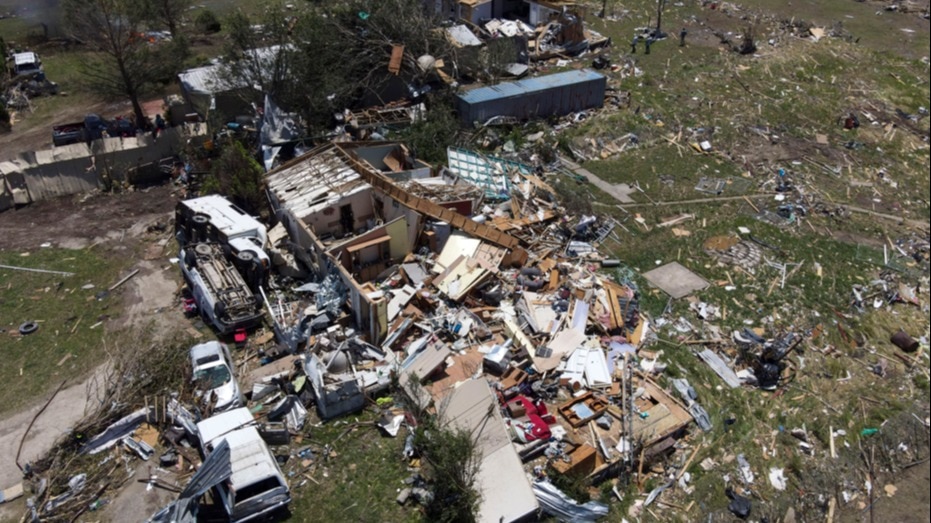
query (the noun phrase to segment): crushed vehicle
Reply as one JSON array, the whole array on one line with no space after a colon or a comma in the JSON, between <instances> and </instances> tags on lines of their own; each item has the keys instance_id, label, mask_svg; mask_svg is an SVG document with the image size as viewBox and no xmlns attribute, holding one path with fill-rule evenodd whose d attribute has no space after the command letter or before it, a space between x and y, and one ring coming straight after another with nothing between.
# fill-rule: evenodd
<instances>
[{"instance_id":1,"label":"crushed vehicle","mask_svg":"<svg viewBox=\"0 0 931 523\"><path fill-rule=\"evenodd\" d=\"M15 78L20 76L39 75L43 74L42 63L38 55L33 52L13 53L11 60L12 63L10 67L11 76Z\"/></svg>"},{"instance_id":2,"label":"crushed vehicle","mask_svg":"<svg viewBox=\"0 0 931 523\"><path fill-rule=\"evenodd\" d=\"M193 346L190 351L193 374L193 378L198 390L202 395L202 399L215 412L220 412L245 406L245 401L235 375L235 366L229 350L225 344L215 341L211 341Z\"/></svg>"},{"instance_id":3,"label":"crushed vehicle","mask_svg":"<svg viewBox=\"0 0 931 523\"><path fill-rule=\"evenodd\" d=\"M197 424L202 452L206 460L223 443L229 444L231 473L228 480L213 486L214 500L232 523L240 523L265 517L288 506L291 500L289 485L274 456L259 433L252 415L245 407L214 416Z\"/></svg>"},{"instance_id":4,"label":"crushed vehicle","mask_svg":"<svg viewBox=\"0 0 931 523\"><path fill-rule=\"evenodd\" d=\"M222 247L215 243L198 243L181 248L178 264L202 317L221 334L228 334L243 328L248 329L261 323L263 315L261 302L251 290L242 277L226 256Z\"/></svg>"},{"instance_id":5,"label":"crushed vehicle","mask_svg":"<svg viewBox=\"0 0 931 523\"><path fill-rule=\"evenodd\" d=\"M83 121L64 124L53 126L52 131L53 145L57 147L78 143L87 143L101 138L105 135L113 137L124 137L135 136L136 132L135 126L128 120L120 118L108 121L96 114L87 114Z\"/></svg>"},{"instance_id":6,"label":"crushed vehicle","mask_svg":"<svg viewBox=\"0 0 931 523\"><path fill-rule=\"evenodd\" d=\"M182 248L189 243L214 242L222 246L225 253L244 278L253 292L257 292L267 279L270 263L270 259L264 248L268 241L267 229L262 223L223 197L216 195L210 195L179 202L176 208L175 219L175 227L176 239Z\"/></svg>"}]
</instances>

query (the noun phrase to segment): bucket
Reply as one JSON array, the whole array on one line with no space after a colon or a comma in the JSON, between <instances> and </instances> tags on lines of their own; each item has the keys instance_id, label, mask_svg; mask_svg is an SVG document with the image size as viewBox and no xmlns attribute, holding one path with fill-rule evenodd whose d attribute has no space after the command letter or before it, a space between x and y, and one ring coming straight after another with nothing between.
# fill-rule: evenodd
<instances>
[{"instance_id":1,"label":"bucket","mask_svg":"<svg viewBox=\"0 0 931 523\"><path fill-rule=\"evenodd\" d=\"M890 338L892 343L907 353L913 353L918 350L920 346L919 342L913 339L912 337L902 330L899 331Z\"/></svg>"}]
</instances>

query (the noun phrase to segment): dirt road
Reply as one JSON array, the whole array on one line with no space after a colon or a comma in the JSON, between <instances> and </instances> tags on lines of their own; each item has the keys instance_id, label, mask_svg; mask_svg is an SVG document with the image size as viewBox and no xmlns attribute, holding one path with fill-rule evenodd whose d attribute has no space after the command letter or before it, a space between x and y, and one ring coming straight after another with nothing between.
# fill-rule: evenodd
<instances>
[{"instance_id":1,"label":"dirt road","mask_svg":"<svg viewBox=\"0 0 931 523\"><path fill-rule=\"evenodd\" d=\"M124 312L117 323L106 326L110 329L130 329L153 328L153 335L166 335L185 321L182 313L176 305L176 292L181 276L168 260L174 255L169 222L175 202L169 185L144 192L67 198L41 203L12 212L0 213L0 248L28 250L48 241L58 248L81 249L96 244L111 255L139 257L133 266L141 271L121 289ZM98 386L106 368L100 366L91 376L74 376L37 417L51 394L36 399L31 407L0 421L0 490L20 482L22 475L16 463L16 455L23 440L20 465L33 461L51 449L59 438L67 436L72 426L95 407L99 397ZM0 522L20 518L22 504L0 505ZM35 421L24 441L23 436L35 417ZM157 225L158 233L152 234L148 232Z\"/></svg>"}]
</instances>

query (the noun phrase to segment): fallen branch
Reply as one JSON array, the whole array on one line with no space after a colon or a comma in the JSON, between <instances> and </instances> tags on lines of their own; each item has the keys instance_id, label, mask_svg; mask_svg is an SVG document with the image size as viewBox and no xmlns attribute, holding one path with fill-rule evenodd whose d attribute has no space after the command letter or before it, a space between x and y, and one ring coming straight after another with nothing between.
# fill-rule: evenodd
<instances>
[{"instance_id":1,"label":"fallen branch","mask_svg":"<svg viewBox=\"0 0 931 523\"><path fill-rule=\"evenodd\" d=\"M925 458L925 459L906 465L902 467L903 471L928 463L930 458Z\"/></svg>"},{"instance_id":2,"label":"fallen branch","mask_svg":"<svg viewBox=\"0 0 931 523\"><path fill-rule=\"evenodd\" d=\"M32 419L22 437L18 449L15 460L15 463L20 470L24 472L23 468L19 463L23 447L27 437L33 426L37 420L48 407L65 385L66 381L63 381L43 406Z\"/></svg>"}]
</instances>

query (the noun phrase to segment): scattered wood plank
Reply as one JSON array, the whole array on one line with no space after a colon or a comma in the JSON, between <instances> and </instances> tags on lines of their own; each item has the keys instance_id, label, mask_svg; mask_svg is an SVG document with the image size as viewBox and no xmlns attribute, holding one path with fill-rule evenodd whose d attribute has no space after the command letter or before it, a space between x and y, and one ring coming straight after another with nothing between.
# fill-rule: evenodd
<instances>
[{"instance_id":1,"label":"scattered wood plank","mask_svg":"<svg viewBox=\"0 0 931 523\"><path fill-rule=\"evenodd\" d=\"M140 271L140 269L136 269L124 278L109 288L108 291L111 292L118 288L137 275Z\"/></svg>"},{"instance_id":2,"label":"scattered wood plank","mask_svg":"<svg viewBox=\"0 0 931 523\"><path fill-rule=\"evenodd\" d=\"M58 275L68 277L74 276L75 273L58 271L54 271L21 267L4 265L0 265L0 269L12 270L16 271L38 273L43 274L47 274Z\"/></svg>"}]
</instances>

